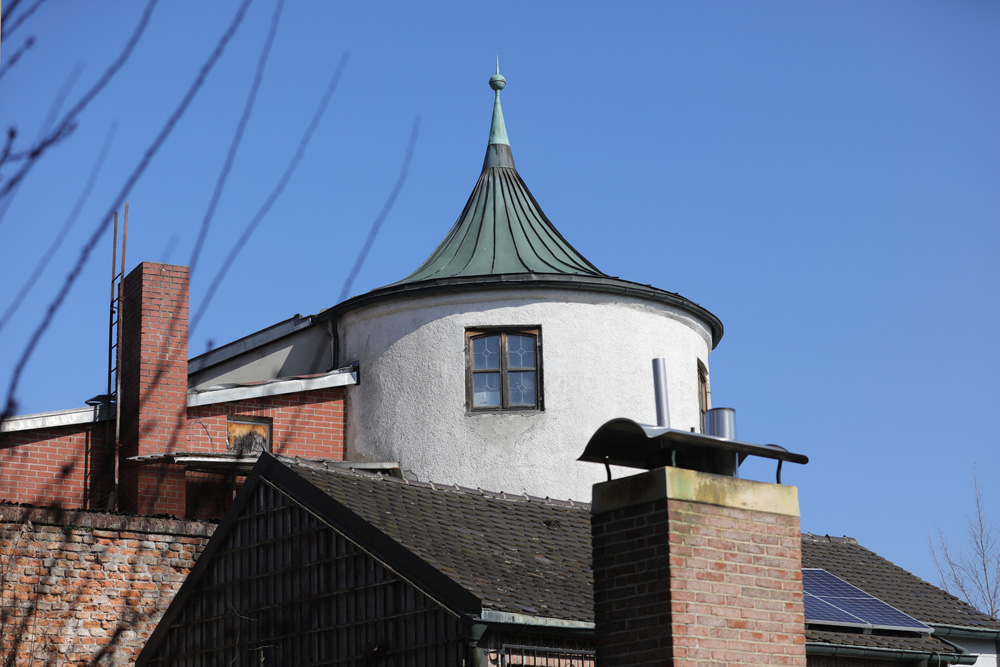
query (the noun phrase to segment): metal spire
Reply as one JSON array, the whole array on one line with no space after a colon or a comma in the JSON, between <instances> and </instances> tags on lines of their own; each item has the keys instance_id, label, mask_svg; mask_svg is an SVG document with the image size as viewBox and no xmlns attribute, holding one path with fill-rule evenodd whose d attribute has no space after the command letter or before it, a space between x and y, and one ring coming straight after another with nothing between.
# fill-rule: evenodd
<instances>
[{"instance_id":1,"label":"metal spire","mask_svg":"<svg viewBox=\"0 0 1000 667\"><path fill-rule=\"evenodd\" d=\"M505 127L500 100L500 91L506 86L506 81L499 71L499 57L497 53L496 73L490 77L489 82L490 87L495 91L495 99L489 140L489 144L501 144L509 146L509 143Z\"/></svg>"}]
</instances>

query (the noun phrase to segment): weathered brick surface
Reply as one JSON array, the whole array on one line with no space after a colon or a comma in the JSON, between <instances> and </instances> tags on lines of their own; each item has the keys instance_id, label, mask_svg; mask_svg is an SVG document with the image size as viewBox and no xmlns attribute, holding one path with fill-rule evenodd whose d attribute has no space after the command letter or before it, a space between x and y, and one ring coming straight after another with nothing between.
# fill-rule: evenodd
<instances>
[{"instance_id":1,"label":"weathered brick surface","mask_svg":"<svg viewBox=\"0 0 1000 667\"><path fill-rule=\"evenodd\" d=\"M593 516L595 598L598 662L604 667L672 664L678 667L717 665L778 665L801 666L806 665L799 520L793 517L685 501L662 499Z\"/></svg>"},{"instance_id":2,"label":"weathered brick surface","mask_svg":"<svg viewBox=\"0 0 1000 667\"><path fill-rule=\"evenodd\" d=\"M81 512L59 512L10 506L0 506L0 661L30 667L57 664L132 664L214 530L215 524Z\"/></svg>"}]
</instances>

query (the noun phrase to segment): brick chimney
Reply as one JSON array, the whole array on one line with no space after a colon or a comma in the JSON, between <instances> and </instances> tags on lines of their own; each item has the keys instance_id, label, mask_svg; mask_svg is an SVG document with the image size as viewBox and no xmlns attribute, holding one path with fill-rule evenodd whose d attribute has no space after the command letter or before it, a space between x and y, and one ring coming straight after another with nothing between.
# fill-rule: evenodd
<instances>
[{"instance_id":1,"label":"brick chimney","mask_svg":"<svg viewBox=\"0 0 1000 667\"><path fill-rule=\"evenodd\" d=\"M797 488L757 482L672 467L667 467L595 485L592 508L592 526L597 664L601 667L663 665L686 667L709 664L806 666L801 562L801 540Z\"/></svg>"},{"instance_id":2,"label":"brick chimney","mask_svg":"<svg viewBox=\"0 0 1000 667\"><path fill-rule=\"evenodd\" d=\"M144 262L129 273L123 282L122 327L119 349L121 382L119 405L121 412L119 507L123 511L145 514L167 513L185 516L185 481L183 469L164 465L137 465L126 460L130 457L175 452L183 447L187 392L189 271L187 267Z\"/></svg>"}]
</instances>

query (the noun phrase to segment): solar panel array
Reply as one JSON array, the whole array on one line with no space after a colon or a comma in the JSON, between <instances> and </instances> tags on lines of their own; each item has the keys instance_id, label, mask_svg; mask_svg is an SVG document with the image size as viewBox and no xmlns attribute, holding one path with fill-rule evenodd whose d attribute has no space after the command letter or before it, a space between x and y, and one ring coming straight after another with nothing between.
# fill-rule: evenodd
<instances>
[{"instance_id":1,"label":"solar panel array","mask_svg":"<svg viewBox=\"0 0 1000 667\"><path fill-rule=\"evenodd\" d=\"M929 633L931 629L922 623L825 570L817 568L803 568L803 583L806 622L820 624Z\"/></svg>"}]
</instances>

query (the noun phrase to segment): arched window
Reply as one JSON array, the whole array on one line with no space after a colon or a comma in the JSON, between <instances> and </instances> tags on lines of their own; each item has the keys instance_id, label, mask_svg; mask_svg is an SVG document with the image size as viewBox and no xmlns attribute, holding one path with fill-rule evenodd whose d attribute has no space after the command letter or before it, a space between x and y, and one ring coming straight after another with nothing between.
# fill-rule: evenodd
<instances>
[{"instance_id":1,"label":"arched window","mask_svg":"<svg viewBox=\"0 0 1000 667\"><path fill-rule=\"evenodd\" d=\"M541 409L541 360L540 329L536 327L511 329L479 329L466 331L467 381L467 406L470 411L523 410Z\"/></svg>"}]
</instances>

